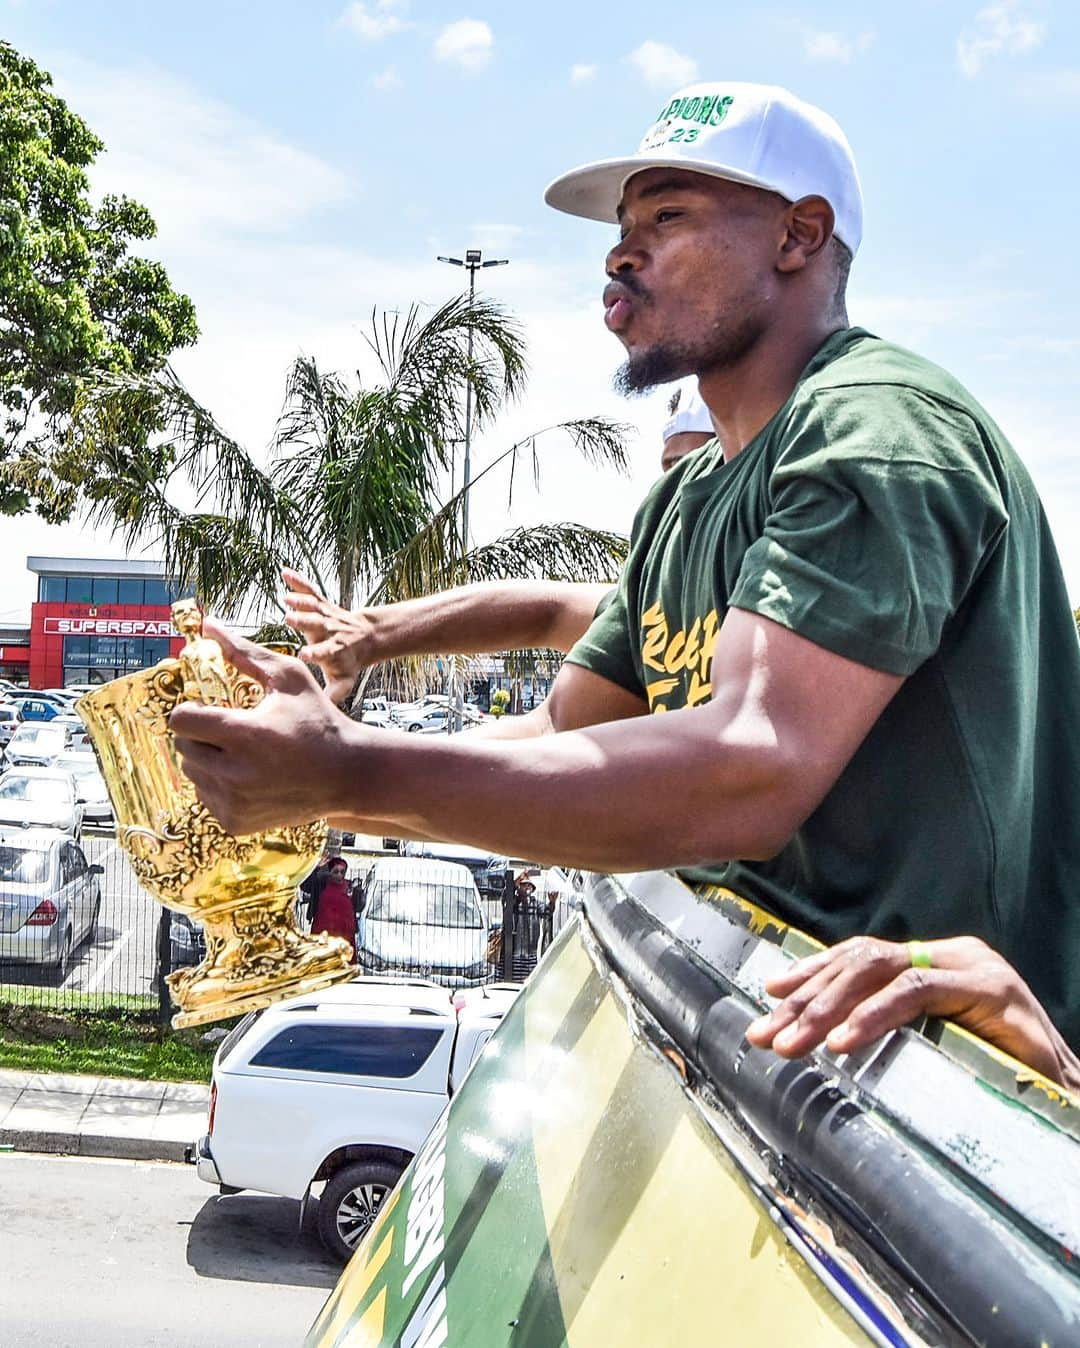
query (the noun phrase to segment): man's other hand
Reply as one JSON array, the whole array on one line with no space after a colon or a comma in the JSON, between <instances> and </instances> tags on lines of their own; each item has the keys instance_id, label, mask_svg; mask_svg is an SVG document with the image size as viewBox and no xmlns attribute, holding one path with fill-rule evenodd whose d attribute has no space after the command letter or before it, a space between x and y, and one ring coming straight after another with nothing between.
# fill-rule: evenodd
<instances>
[{"instance_id":1,"label":"man's other hand","mask_svg":"<svg viewBox=\"0 0 1080 1348\"><path fill-rule=\"evenodd\" d=\"M218 641L227 660L262 684L267 694L255 709L242 710L182 702L169 718L184 771L192 781L201 800L232 834L244 835L278 826L302 824L341 809L345 802L347 741L361 731L331 703L311 674L299 661L232 635L211 619L204 621L204 634Z\"/></svg>"},{"instance_id":2,"label":"man's other hand","mask_svg":"<svg viewBox=\"0 0 1080 1348\"><path fill-rule=\"evenodd\" d=\"M338 606L325 597L309 579L288 568L281 572L287 588L284 619L287 625L302 633L308 643L299 654L304 663L319 665L325 677L327 695L338 705L349 696L360 673L379 659L374 652L374 624L362 613L352 613Z\"/></svg>"},{"instance_id":3,"label":"man's other hand","mask_svg":"<svg viewBox=\"0 0 1080 1348\"><path fill-rule=\"evenodd\" d=\"M860 936L797 962L765 984L768 994L782 999L772 1012L756 1020L746 1032L749 1043L789 1058L800 1057L824 1042L828 1049L842 1053L853 1051L924 1014L948 1018L1046 1076L1075 1090L1080 1088L1080 1063L1018 972L1000 955L974 936L924 942L932 967L913 967L909 945Z\"/></svg>"}]
</instances>

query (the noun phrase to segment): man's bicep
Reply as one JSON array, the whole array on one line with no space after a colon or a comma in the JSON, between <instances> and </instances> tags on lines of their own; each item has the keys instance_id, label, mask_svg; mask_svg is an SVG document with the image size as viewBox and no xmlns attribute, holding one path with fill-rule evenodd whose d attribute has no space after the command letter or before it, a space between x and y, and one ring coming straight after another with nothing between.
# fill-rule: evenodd
<instances>
[{"instance_id":1,"label":"man's bicep","mask_svg":"<svg viewBox=\"0 0 1080 1348\"><path fill-rule=\"evenodd\" d=\"M551 620L549 639L550 645L558 651L567 652L585 635L593 621L602 602L613 591L610 585L576 583L563 585L559 589L559 602Z\"/></svg>"},{"instance_id":2,"label":"man's bicep","mask_svg":"<svg viewBox=\"0 0 1080 1348\"><path fill-rule=\"evenodd\" d=\"M648 704L644 697L580 665L568 661L562 665L545 703L546 711L552 731L571 730L647 714Z\"/></svg>"},{"instance_id":3,"label":"man's bicep","mask_svg":"<svg viewBox=\"0 0 1080 1348\"><path fill-rule=\"evenodd\" d=\"M823 800L904 681L902 677L866 666L828 649L760 614L740 609L730 609L719 632L713 658L712 716L723 725L723 738L760 745L773 759L782 777L783 812L794 830Z\"/></svg>"}]
</instances>

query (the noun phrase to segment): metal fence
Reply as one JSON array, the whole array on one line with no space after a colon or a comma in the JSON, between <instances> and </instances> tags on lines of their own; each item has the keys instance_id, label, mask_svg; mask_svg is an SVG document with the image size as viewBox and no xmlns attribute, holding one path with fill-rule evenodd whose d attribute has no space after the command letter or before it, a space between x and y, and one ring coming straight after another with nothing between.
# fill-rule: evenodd
<instances>
[{"instance_id":1,"label":"metal fence","mask_svg":"<svg viewBox=\"0 0 1080 1348\"><path fill-rule=\"evenodd\" d=\"M563 890L545 891L544 872L489 871L475 876L477 889L469 888L458 867L440 867L439 862L383 859L354 854L349 856L359 971L428 977L450 988L527 978L549 943L572 914L577 902ZM83 899L55 907L53 944L9 939L0 953L0 1003L27 1005L60 1012L109 1009L158 1010L163 1020L175 1012L164 979L173 970L200 962L206 951L200 924L163 908L139 884L112 831L86 830L82 847L88 869L83 881ZM318 915L304 894L299 894L296 919L303 930L318 924Z\"/></svg>"}]
</instances>

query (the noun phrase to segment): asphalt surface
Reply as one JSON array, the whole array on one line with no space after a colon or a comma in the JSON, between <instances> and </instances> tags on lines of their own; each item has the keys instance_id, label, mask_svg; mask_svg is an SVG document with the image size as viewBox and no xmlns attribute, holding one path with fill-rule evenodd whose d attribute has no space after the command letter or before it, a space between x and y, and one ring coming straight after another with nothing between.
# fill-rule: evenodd
<instances>
[{"instance_id":1,"label":"asphalt surface","mask_svg":"<svg viewBox=\"0 0 1080 1348\"><path fill-rule=\"evenodd\" d=\"M0 964L0 984L11 988L62 987L67 991L95 994L136 994L153 996L157 925L162 909L138 884L112 833L95 834L84 832L83 848L89 862L103 865L105 873L100 877L102 898L101 914L96 938L76 948L64 983L59 985L54 972L36 965Z\"/></svg>"},{"instance_id":2,"label":"asphalt surface","mask_svg":"<svg viewBox=\"0 0 1080 1348\"><path fill-rule=\"evenodd\" d=\"M6 1348L208 1348L230 1343L252 1348L298 1348L341 1271L325 1253L308 1220L303 1235L297 1230L299 1205L291 1200L244 1194L217 1199L190 1167L155 1163L0 1154L0 1339Z\"/></svg>"}]
</instances>

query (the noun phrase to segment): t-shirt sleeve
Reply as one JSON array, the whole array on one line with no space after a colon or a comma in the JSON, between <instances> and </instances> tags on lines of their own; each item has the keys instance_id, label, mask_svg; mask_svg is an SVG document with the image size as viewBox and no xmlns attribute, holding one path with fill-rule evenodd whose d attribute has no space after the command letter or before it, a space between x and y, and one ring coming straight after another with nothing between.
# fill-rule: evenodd
<instances>
[{"instance_id":1,"label":"t-shirt sleeve","mask_svg":"<svg viewBox=\"0 0 1080 1348\"><path fill-rule=\"evenodd\" d=\"M910 389L889 387L872 390L826 390L816 394L770 476L768 512L762 536L747 550L729 605L761 614L837 654L895 675L909 675L938 648L946 622L956 611L1009 523L1000 488L976 423L961 410Z\"/></svg>"},{"instance_id":2,"label":"t-shirt sleeve","mask_svg":"<svg viewBox=\"0 0 1080 1348\"><path fill-rule=\"evenodd\" d=\"M627 616L626 571L617 586L601 599L591 624L585 633L566 655L566 662L581 666L640 696L645 695L635 659Z\"/></svg>"}]
</instances>

